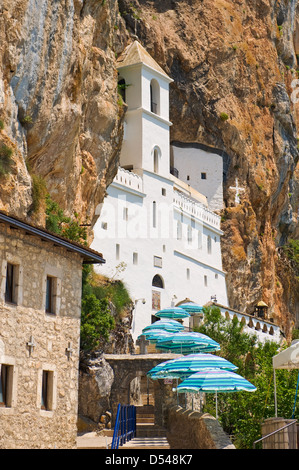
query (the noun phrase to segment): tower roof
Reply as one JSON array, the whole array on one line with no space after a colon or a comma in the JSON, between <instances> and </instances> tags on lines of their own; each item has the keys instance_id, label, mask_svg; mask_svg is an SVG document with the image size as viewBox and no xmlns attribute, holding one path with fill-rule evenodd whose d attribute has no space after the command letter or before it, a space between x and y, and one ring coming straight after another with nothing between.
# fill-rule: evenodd
<instances>
[{"instance_id":1,"label":"tower roof","mask_svg":"<svg viewBox=\"0 0 299 470\"><path fill-rule=\"evenodd\" d=\"M127 46L117 60L117 68L120 68L139 64L143 64L148 66L164 76L170 80L170 78L145 49L136 39L135 41Z\"/></svg>"}]
</instances>

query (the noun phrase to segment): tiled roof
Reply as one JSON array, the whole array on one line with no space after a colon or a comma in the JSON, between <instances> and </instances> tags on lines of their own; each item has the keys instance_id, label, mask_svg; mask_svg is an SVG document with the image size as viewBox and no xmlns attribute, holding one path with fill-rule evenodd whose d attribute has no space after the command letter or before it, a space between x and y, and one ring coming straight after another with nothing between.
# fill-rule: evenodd
<instances>
[{"instance_id":1,"label":"tiled roof","mask_svg":"<svg viewBox=\"0 0 299 470\"><path fill-rule=\"evenodd\" d=\"M133 65L141 64L141 63L146 65L154 69L161 74L162 74L169 79L168 75L164 71L150 55L136 39L134 42L127 46L117 60L117 68L125 67Z\"/></svg>"}]
</instances>

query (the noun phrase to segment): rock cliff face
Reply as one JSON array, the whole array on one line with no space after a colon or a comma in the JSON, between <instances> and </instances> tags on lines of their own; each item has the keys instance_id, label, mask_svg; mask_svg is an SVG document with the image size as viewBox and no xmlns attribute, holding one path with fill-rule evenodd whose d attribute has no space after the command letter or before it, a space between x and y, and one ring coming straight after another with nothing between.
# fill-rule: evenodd
<instances>
[{"instance_id":1,"label":"rock cliff face","mask_svg":"<svg viewBox=\"0 0 299 470\"><path fill-rule=\"evenodd\" d=\"M122 121L123 109L117 103L117 73L115 67L115 53L123 48L117 26L119 16L116 2L93 0L39 0L2 0L0 8L0 40L1 44L0 97L2 127L1 138L14 152L12 157L15 163L9 176L1 180L1 208L23 217L28 215L32 202L32 173L44 178L48 190L54 199L70 214L77 210L83 220L92 220L95 206L103 199L107 185L112 181L117 165L117 157L122 137Z\"/></svg>"},{"instance_id":2,"label":"rock cliff face","mask_svg":"<svg viewBox=\"0 0 299 470\"><path fill-rule=\"evenodd\" d=\"M116 57L135 34L151 55L174 80L170 93L172 129L172 141L197 142L223 149L229 156L228 174L224 184L225 209L222 214L224 235L223 240L223 261L227 276L231 307L251 312L255 301L262 299L269 304L270 317L277 321L288 336L299 314L294 277L287 273L286 260L278 249L289 237L299 238L298 222L299 178L297 138L299 84L297 75L299 46L299 8L297 0L120 0L116 2L112 0L2 0L0 7L0 128L0 142L13 150L13 165L9 174L1 177L0 208L20 216L33 218L42 223L42 212L32 212L33 174L42 177L52 197L70 214L77 210L82 220L93 222L95 208L103 199L107 185L112 181L116 170L122 137L123 106L118 102L117 87ZM244 189L239 206L234 204L234 194L230 189L236 178Z\"/></svg>"}]
</instances>

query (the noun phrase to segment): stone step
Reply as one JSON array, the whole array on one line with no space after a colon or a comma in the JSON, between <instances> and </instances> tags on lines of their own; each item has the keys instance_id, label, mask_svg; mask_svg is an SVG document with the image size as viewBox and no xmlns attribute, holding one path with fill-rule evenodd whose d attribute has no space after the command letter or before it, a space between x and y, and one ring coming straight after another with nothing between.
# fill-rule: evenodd
<instances>
[{"instance_id":1,"label":"stone step","mask_svg":"<svg viewBox=\"0 0 299 470\"><path fill-rule=\"evenodd\" d=\"M154 424L153 422L152 424L144 423L146 424L138 423L136 427L136 437L166 437L166 430L162 427Z\"/></svg>"},{"instance_id":2,"label":"stone step","mask_svg":"<svg viewBox=\"0 0 299 470\"><path fill-rule=\"evenodd\" d=\"M119 448L122 449L170 449L170 447L166 437L136 437Z\"/></svg>"},{"instance_id":3,"label":"stone step","mask_svg":"<svg viewBox=\"0 0 299 470\"><path fill-rule=\"evenodd\" d=\"M154 424L154 418L141 418L136 420L136 426L138 426L140 424Z\"/></svg>"}]
</instances>

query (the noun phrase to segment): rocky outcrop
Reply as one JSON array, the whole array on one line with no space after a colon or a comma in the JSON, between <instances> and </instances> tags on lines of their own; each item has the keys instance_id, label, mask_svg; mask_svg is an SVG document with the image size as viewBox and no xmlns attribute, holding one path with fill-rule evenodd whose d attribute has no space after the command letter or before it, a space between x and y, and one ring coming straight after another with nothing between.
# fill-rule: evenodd
<instances>
[{"instance_id":1,"label":"rocky outcrop","mask_svg":"<svg viewBox=\"0 0 299 470\"><path fill-rule=\"evenodd\" d=\"M107 410L111 409L110 397L111 389L114 379L113 369L101 355L99 357L87 358L89 357L82 358L80 366L79 383L79 395L78 412L80 420L79 421L79 430L86 431L86 427L90 430L100 430L109 425L111 416Z\"/></svg>"},{"instance_id":2,"label":"rocky outcrop","mask_svg":"<svg viewBox=\"0 0 299 470\"><path fill-rule=\"evenodd\" d=\"M82 220L93 221L96 205L103 200L106 188L112 180L116 171L119 151L122 139L122 125L123 107L118 103L115 55L122 47L117 4L112 1L84 0L67 0L60 2L53 0L30 0L14 1L2 0L0 8L0 40L2 45L0 53L0 118L4 125L0 139L8 142L13 151L14 165L10 174L1 180L1 193L0 208L22 217L27 217L32 204L32 174L36 174L43 178L51 195L69 215L78 212Z\"/></svg>"}]
</instances>

